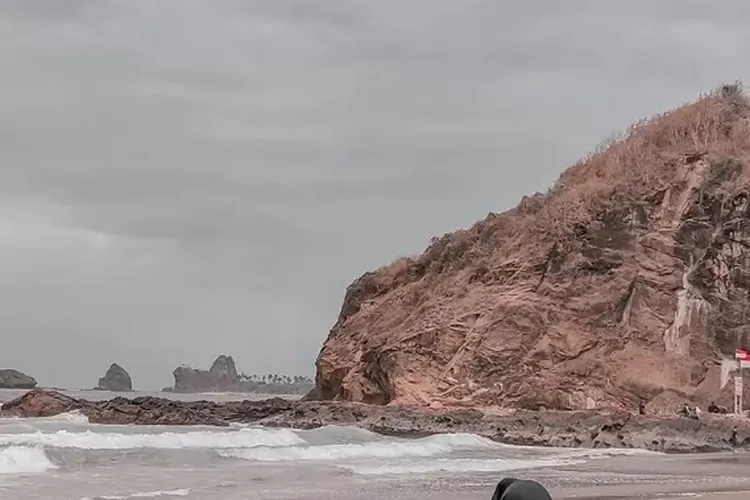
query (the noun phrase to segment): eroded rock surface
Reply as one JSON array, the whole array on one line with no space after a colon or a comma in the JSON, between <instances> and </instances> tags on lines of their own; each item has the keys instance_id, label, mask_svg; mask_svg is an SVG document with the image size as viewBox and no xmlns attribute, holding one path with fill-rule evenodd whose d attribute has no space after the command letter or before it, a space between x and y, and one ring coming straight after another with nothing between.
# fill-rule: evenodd
<instances>
[{"instance_id":1,"label":"eroded rock surface","mask_svg":"<svg viewBox=\"0 0 750 500\"><path fill-rule=\"evenodd\" d=\"M635 126L626 137L566 170L549 193L525 197L515 208L434 240L424 253L364 274L347 289L341 312L317 358L316 388L307 399L358 401L379 404L506 406L531 409L637 408L665 391L674 391L690 400L706 404L727 386L722 366L738 347L750 348L750 127L747 101L738 86L725 86L698 101Z\"/></svg>"}]
</instances>

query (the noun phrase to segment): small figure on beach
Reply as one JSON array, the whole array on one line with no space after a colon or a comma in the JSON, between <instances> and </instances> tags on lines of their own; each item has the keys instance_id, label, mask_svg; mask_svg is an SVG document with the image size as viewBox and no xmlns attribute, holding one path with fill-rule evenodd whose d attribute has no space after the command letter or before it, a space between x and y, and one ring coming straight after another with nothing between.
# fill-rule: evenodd
<instances>
[{"instance_id":1,"label":"small figure on beach","mask_svg":"<svg viewBox=\"0 0 750 500\"><path fill-rule=\"evenodd\" d=\"M685 402L679 412L679 416L686 418L689 418L699 420L701 412L700 408L696 404L695 408L689 407Z\"/></svg>"},{"instance_id":2,"label":"small figure on beach","mask_svg":"<svg viewBox=\"0 0 750 500\"><path fill-rule=\"evenodd\" d=\"M552 500L551 495L542 485L535 481L531 480L523 480L515 478L507 477L499 481L491 500Z\"/></svg>"},{"instance_id":3,"label":"small figure on beach","mask_svg":"<svg viewBox=\"0 0 750 500\"><path fill-rule=\"evenodd\" d=\"M718 406L713 400L710 405L708 407L708 412L714 414L727 414L728 410L725 408Z\"/></svg>"}]
</instances>

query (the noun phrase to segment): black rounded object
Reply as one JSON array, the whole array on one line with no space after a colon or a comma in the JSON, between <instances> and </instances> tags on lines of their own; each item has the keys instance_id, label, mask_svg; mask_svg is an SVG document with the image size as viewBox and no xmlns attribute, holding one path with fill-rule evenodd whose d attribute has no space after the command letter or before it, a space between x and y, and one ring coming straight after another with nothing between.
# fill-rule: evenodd
<instances>
[{"instance_id":1,"label":"black rounded object","mask_svg":"<svg viewBox=\"0 0 750 500\"><path fill-rule=\"evenodd\" d=\"M523 480L515 478L507 477L499 481L491 500L552 500L551 495L542 485L535 481L531 480Z\"/></svg>"}]
</instances>

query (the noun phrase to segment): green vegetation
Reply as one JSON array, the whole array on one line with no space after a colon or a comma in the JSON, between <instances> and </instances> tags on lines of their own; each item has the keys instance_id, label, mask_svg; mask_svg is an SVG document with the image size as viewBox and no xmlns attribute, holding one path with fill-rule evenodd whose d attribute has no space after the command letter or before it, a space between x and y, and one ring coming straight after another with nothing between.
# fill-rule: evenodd
<instances>
[{"instance_id":1,"label":"green vegetation","mask_svg":"<svg viewBox=\"0 0 750 500\"><path fill-rule=\"evenodd\" d=\"M254 382L262 384L274 384L297 385L307 385L315 383L310 377L304 376L293 376L273 374L268 374L260 375L254 374L248 375L243 372L238 376L240 380Z\"/></svg>"}]
</instances>

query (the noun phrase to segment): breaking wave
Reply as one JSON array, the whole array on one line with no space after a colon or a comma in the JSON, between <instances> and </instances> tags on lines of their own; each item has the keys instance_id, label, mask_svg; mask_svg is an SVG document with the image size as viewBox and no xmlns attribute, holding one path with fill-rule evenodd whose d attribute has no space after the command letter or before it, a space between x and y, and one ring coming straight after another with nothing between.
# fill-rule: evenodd
<instances>
[{"instance_id":1,"label":"breaking wave","mask_svg":"<svg viewBox=\"0 0 750 500\"><path fill-rule=\"evenodd\" d=\"M13 446L0 449L0 474L29 474L40 473L56 467L47 457L42 449L33 447Z\"/></svg>"},{"instance_id":2,"label":"breaking wave","mask_svg":"<svg viewBox=\"0 0 750 500\"><path fill-rule=\"evenodd\" d=\"M76 410L69 412L61 413L57 415L49 417L42 417L34 420L37 420L43 422L50 422L66 424L79 425L85 425L89 424L89 418L81 413L80 411Z\"/></svg>"},{"instance_id":3,"label":"breaking wave","mask_svg":"<svg viewBox=\"0 0 750 500\"><path fill-rule=\"evenodd\" d=\"M219 452L220 456L262 461L336 460L347 459L421 457L433 457L464 449L473 449L492 448L500 446L488 439L470 434L447 434L427 437L422 439L341 444L326 444L315 446L291 446L275 448L262 447L250 449L240 449L224 450Z\"/></svg>"},{"instance_id":4,"label":"breaking wave","mask_svg":"<svg viewBox=\"0 0 750 500\"><path fill-rule=\"evenodd\" d=\"M180 497L187 496L191 490L187 489L177 489L175 490L163 490L143 492L138 492L128 495L109 495L90 497L83 497L79 500L125 500L131 498L147 498L170 497Z\"/></svg>"},{"instance_id":5,"label":"breaking wave","mask_svg":"<svg viewBox=\"0 0 750 500\"><path fill-rule=\"evenodd\" d=\"M462 433L436 435L415 439L390 437L353 427L328 426L312 430L281 429L246 426L217 430L196 427L179 429L146 427L130 426L76 428L86 417L77 413L55 417L69 428L60 430L55 423L51 429L37 420L33 432L16 426L17 432L12 432L7 422L0 429L0 461L0 474L43 472L55 466L44 453L45 448L92 450L160 449L167 450L211 450L220 457L256 462L320 462L361 475L427 474L445 472L491 472L574 465L609 456L654 453L640 450L612 449L601 450L514 446L498 443L478 435ZM184 490L135 492L126 496L95 497L111 499L180 496Z\"/></svg>"},{"instance_id":6,"label":"breaking wave","mask_svg":"<svg viewBox=\"0 0 750 500\"><path fill-rule=\"evenodd\" d=\"M270 447L279 447L292 446L306 443L303 439L289 429L272 429L245 428L234 432L220 432L202 431L177 433L173 432L146 434L108 433L86 431L82 432L71 432L63 430L52 433L34 432L36 433L0 434L0 445L22 445L45 446L63 448L96 449L130 449L141 448L174 449L194 448L207 449Z\"/></svg>"},{"instance_id":7,"label":"breaking wave","mask_svg":"<svg viewBox=\"0 0 750 500\"><path fill-rule=\"evenodd\" d=\"M501 472L515 470L575 465L586 463L586 459L578 458L561 458L515 459L439 459L428 461L410 463L386 464L371 464L340 465L337 467L360 475L389 475L412 474L427 474L439 472Z\"/></svg>"}]
</instances>

